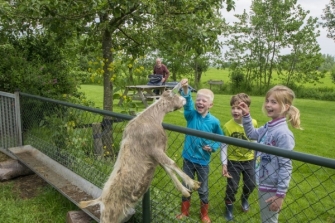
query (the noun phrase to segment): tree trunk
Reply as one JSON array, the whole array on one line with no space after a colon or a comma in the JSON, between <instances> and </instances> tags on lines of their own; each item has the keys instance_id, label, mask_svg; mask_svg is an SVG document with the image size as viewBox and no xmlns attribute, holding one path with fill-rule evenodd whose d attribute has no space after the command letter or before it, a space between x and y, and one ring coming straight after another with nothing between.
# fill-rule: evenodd
<instances>
[{"instance_id":1,"label":"tree trunk","mask_svg":"<svg viewBox=\"0 0 335 223\"><path fill-rule=\"evenodd\" d=\"M103 106L104 110L113 111L113 85L111 81L111 75L108 69L109 64L113 62L113 56L111 50L112 46L111 37L111 33L109 29L105 28L102 35L102 48L103 58L105 62L103 67L104 73L103 79L104 83L104 87ZM103 134L102 138L103 144L103 148L106 149L105 155L109 155L114 156L115 154L112 146L113 142L113 138L112 131L113 133L111 117L105 116L103 119ZM103 17L103 21L108 21L108 16L106 13Z\"/></svg>"}]
</instances>

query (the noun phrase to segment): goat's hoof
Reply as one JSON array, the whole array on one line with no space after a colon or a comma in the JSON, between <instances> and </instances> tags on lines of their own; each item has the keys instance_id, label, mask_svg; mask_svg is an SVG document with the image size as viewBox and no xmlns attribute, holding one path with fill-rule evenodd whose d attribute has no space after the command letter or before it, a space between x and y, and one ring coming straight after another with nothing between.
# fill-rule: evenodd
<instances>
[{"instance_id":1,"label":"goat's hoof","mask_svg":"<svg viewBox=\"0 0 335 223\"><path fill-rule=\"evenodd\" d=\"M190 197L191 196L190 192L186 191L183 191L182 193L183 197Z\"/></svg>"},{"instance_id":2,"label":"goat's hoof","mask_svg":"<svg viewBox=\"0 0 335 223\"><path fill-rule=\"evenodd\" d=\"M201 182L195 181L194 180L194 184L193 188L194 190L198 190L200 188Z\"/></svg>"}]
</instances>

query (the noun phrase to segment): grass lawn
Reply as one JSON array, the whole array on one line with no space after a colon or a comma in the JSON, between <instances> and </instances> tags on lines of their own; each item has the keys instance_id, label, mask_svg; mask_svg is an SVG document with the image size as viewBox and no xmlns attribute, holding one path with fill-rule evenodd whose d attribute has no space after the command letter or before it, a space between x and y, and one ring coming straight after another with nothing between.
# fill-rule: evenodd
<instances>
[{"instance_id":1,"label":"grass lawn","mask_svg":"<svg viewBox=\"0 0 335 223\"><path fill-rule=\"evenodd\" d=\"M334 128L335 118L334 112L335 110L335 102L304 99L295 99L294 104L301 112L301 122L304 130L300 130L292 129L296 139L296 146L294 150L327 157L335 158L335 154L330 148L334 148L334 132L331 130ZM231 95L225 95L215 94L214 105L211 110L211 113L220 119L222 125L231 118L229 102ZM103 94L103 90L102 86L94 85L81 85L81 91L85 92L88 99L95 102L96 107L102 108ZM265 97L255 96L251 96L252 101L251 106L251 111L252 117L258 121L259 126L270 120L262 113L261 108ZM187 126L183 116L182 110L167 114L163 122L181 126ZM121 111L121 108L117 105L118 99L113 102L115 112ZM139 101L137 103L140 111L144 109L144 105Z\"/></svg>"},{"instance_id":2,"label":"grass lawn","mask_svg":"<svg viewBox=\"0 0 335 223\"><path fill-rule=\"evenodd\" d=\"M315 222L335 222L335 216L334 201L329 193L332 189L335 178L335 170L328 169L306 164L302 162L293 161L294 170L287 199L285 201L287 208L280 219L290 219L294 222ZM295 99L294 105L301 111L301 123L304 130L297 130L291 128L295 136L296 144L295 151L335 159L334 144L335 102L329 101L302 99ZM161 213L155 217L164 219L166 216L170 220L178 211L175 207L179 205L180 200L172 184L170 179L166 177L162 179L160 177L166 175L159 167L153 182L152 193L151 198L156 201L160 199L159 205L164 205L164 209L170 214L165 215ZM210 192L211 206L213 207L212 214L217 219L222 219L222 215L224 208L222 203L226 182L220 175L221 165L219 159L219 153L216 153L212 156L210 181L215 183L211 185ZM213 107L210 112L220 119L222 125L230 119L231 119L229 102L231 95L217 94L216 92ZM265 97L255 96L251 96L252 100L251 107L251 114L258 122L259 126L265 124L269 119L262 113L261 108ZM82 91L86 93L88 99L96 102L97 107L102 108L102 86L82 85ZM164 123L172 124L185 127L186 123L183 116L183 111L180 110L166 115ZM181 168L181 148L174 150L174 148L169 148L168 153L178 164ZM228 80L224 73L219 77L217 73L209 71L206 75L206 79L217 79ZM249 218L248 222L257 222L259 221L257 208L248 213ZM191 215L198 215L198 199L196 194L194 200L195 205L191 205ZM237 222L245 222L246 216L241 214L237 209ZM251 198L254 207L257 206L257 193L253 193ZM333 210L325 214L319 215L320 219L314 219L316 213L324 213L324 210ZM120 110L115 100L114 105L114 111L117 112ZM137 103L140 112L144 107L140 101ZM165 188L159 192L153 188ZM320 196L326 198L320 200ZM320 194L315 197L315 193ZM205 84L206 80L201 82ZM217 220L214 222L222 222Z\"/></svg>"}]
</instances>

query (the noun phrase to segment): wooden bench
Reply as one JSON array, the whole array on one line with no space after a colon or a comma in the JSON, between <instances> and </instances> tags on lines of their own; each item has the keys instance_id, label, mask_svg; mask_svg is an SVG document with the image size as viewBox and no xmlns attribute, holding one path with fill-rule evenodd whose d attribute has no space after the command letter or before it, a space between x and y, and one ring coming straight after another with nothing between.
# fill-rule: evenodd
<instances>
[{"instance_id":1,"label":"wooden bench","mask_svg":"<svg viewBox=\"0 0 335 223\"><path fill-rule=\"evenodd\" d=\"M220 86L220 90L222 90L222 87L224 83L222 80L209 80L208 83L210 86L210 90L211 88L211 86L214 85L219 85Z\"/></svg>"}]
</instances>

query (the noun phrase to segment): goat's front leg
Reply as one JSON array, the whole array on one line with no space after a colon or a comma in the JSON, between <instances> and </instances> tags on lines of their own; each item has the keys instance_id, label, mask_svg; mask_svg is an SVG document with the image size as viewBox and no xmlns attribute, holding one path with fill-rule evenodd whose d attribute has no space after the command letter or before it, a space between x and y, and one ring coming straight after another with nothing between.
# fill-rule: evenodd
<instances>
[{"instance_id":1,"label":"goat's front leg","mask_svg":"<svg viewBox=\"0 0 335 223\"><path fill-rule=\"evenodd\" d=\"M181 192L184 197L190 197L190 193L189 189L185 188L180 182L174 173L173 170L166 166L162 165L162 166L166 172L170 177L173 181L174 184L178 191L179 190Z\"/></svg>"},{"instance_id":2,"label":"goat's front leg","mask_svg":"<svg viewBox=\"0 0 335 223\"><path fill-rule=\"evenodd\" d=\"M191 189L196 190L200 188L200 185L201 183L192 179L186 174L177 166L173 160L170 160L174 163L173 164L168 166L168 168L169 168L176 172L182 179L185 184L188 188L193 188Z\"/></svg>"},{"instance_id":3,"label":"goat's front leg","mask_svg":"<svg viewBox=\"0 0 335 223\"><path fill-rule=\"evenodd\" d=\"M189 194L189 190L183 186L173 172L174 171L180 176L187 187L196 190L200 188L200 182L196 181L192 179L179 168L174 161L170 158L162 151L156 151L153 155L154 157L157 161L165 170L169 175L173 181L177 189L183 193L183 196L187 197L191 196Z\"/></svg>"}]
</instances>

